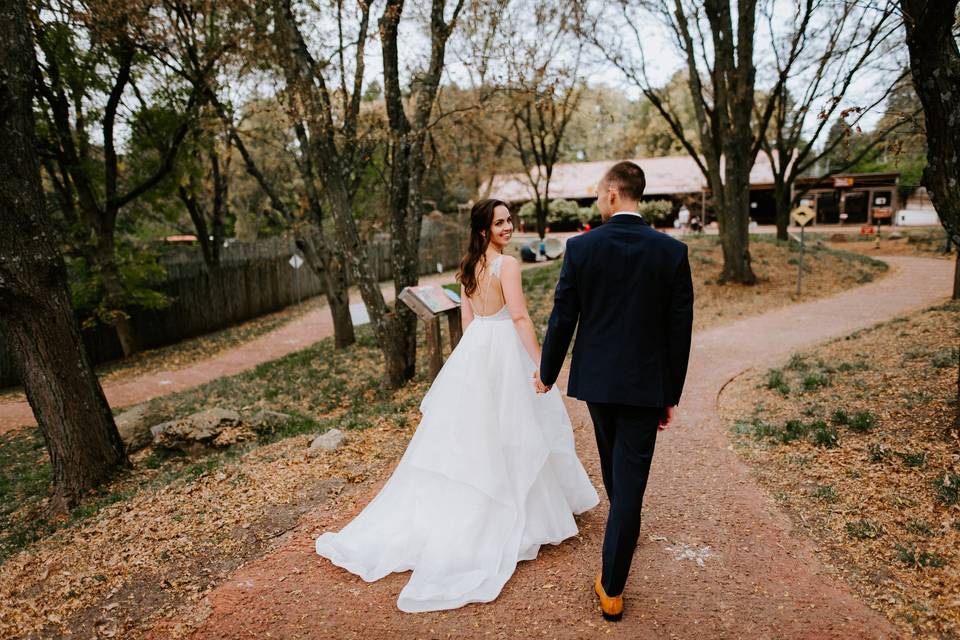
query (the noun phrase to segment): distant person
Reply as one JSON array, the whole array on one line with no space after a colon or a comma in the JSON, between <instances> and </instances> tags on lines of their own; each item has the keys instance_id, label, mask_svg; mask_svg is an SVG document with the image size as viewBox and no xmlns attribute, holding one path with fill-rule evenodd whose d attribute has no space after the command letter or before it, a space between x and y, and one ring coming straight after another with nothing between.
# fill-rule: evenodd
<instances>
[{"instance_id":1,"label":"distant person","mask_svg":"<svg viewBox=\"0 0 960 640\"><path fill-rule=\"evenodd\" d=\"M617 621L622 615L624 590L640 531L642 502L658 433L670 425L685 382L691 342L694 299L687 245L652 228L637 211L646 183L642 169L630 161L616 163L598 184L598 205L604 224L590 233L568 239L535 384L540 392L548 392L558 378L574 333L576 337L568 381L568 395L586 402L593 422L601 465L603 483L610 502L602 552L602 565L594 584L604 618ZM667 589L671 585L659 585L651 589Z\"/></svg>"},{"instance_id":2,"label":"distant person","mask_svg":"<svg viewBox=\"0 0 960 640\"><path fill-rule=\"evenodd\" d=\"M695 232L698 233L702 232L703 228L702 224L698 216L694 215L690 218L690 229Z\"/></svg>"},{"instance_id":3,"label":"distant person","mask_svg":"<svg viewBox=\"0 0 960 640\"><path fill-rule=\"evenodd\" d=\"M686 205L682 204L678 212L678 216L677 219L679 227L679 230L683 233L687 231L689 227L690 221L690 212Z\"/></svg>"}]
</instances>

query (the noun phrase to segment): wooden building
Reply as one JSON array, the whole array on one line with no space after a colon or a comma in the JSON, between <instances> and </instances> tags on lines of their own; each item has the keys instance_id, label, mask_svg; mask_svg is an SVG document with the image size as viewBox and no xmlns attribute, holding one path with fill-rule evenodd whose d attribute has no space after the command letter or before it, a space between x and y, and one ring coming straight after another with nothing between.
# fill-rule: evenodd
<instances>
[{"instance_id":1,"label":"wooden building","mask_svg":"<svg viewBox=\"0 0 960 640\"><path fill-rule=\"evenodd\" d=\"M816 224L893 224L896 212L900 209L898 190L900 173L892 172L835 175L827 178L797 178L794 187L794 200L812 207L816 212Z\"/></svg>"},{"instance_id":2,"label":"wooden building","mask_svg":"<svg viewBox=\"0 0 960 640\"><path fill-rule=\"evenodd\" d=\"M892 224L901 205L898 194L900 173L841 174L826 178L800 178L795 181L793 201L812 206L817 213L816 224ZM687 155L633 159L644 171L648 180L643 200L669 200L674 203L674 215L682 204L707 223L716 218L710 208L710 190L702 173L692 158ZM564 199L576 201L580 206L588 206L595 201L597 184L614 161L555 164L550 187L550 199ZM761 225L775 224L775 210L773 175L767 155L760 153L750 173L750 219ZM481 190L482 197L497 197L517 208L534 197L526 175L519 173L494 175ZM662 222L668 225L673 221L672 217Z\"/></svg>"}]
</instances>

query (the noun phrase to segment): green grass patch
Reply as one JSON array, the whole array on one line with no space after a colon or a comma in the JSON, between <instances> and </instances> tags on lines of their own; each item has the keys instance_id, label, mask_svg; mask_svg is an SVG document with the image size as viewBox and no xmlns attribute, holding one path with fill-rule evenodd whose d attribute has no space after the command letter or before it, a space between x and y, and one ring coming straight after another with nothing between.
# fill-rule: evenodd
<instances>
[{"instance_id":1,"label":"green grass patch","mask_svg":"<svg viewBox=\"0 0 960 640\"><path fill-rule=\"evenodd\" d=\"M898 452L898 455L905 466L911 468L919 468L924 466L926 461L926 452Z\"/></svg>"},{"instance_id":2,"label":"green grass patch","mask_svg":"<svg viewBox=\"0 0 960 640\"><path fill-rule=\"evenodd\" d=\"M802 379L802 389L805 391L813 391L822 387L829 386L830 380L828 373L824 372L809 372Z\"/></svg>"},{"instance_id":3,"label":"green grass patch","mask_svg":"<svg viewBox=\"0 0 960 640\"><path fill-rule=\"evenodd\" d=\"M869 431L876 426L876 418L870 411L861 411L854 414L849 420L847 424L850 430L859 433L864 433Z\"/></svg>"},{"instance_id":4,"label":"green grass patch","mask_svg":"<svg viewBox=\"0 0 960 640\"><path fill-rule=\"evenodd\" d=\"M839 435L837 431L822 421L817 421L810 426L814 444L819 447L826 448L834 448L839 446Z\"/></svg>"},{"instance_id":5,"label":"green grass patch","mask_svg":"<svg viewBox=\"0 0 960 640\"><path fill-rule=\"evenodd\" d=\"M767 376L766 388L770 390L775 390L784 395L789 395L790 388L786 381L783 371L780 369L770 369Z\"/></svg>"},{"instance_id":6,"label":"green grass patch","mask_svg":"<svg viewBox=\"0 0 960 640\"><path fill-rule=\"evenodd\" d=\"M829 503L833 503L837 501L838 495L834 486L829 484L827 485L818 485L813 491L811 495L817 500Z\"/></svg>"},{"instance_id":7,"label":"green grass patch","mask_svg":"<svg viewBox=\"0 0 960 640\"><path fill-rule=\"evenodd\" d=\"M939 568L945 566L945 559L937 554L926 552L918 552L914 546L909 547L897 544L895 548L897 560L905 564L919 568Z\"/></svg>"},{"instance_id":8,"label":"green grass patch","mask_svg":"<svg viewBox=\"0 0 960 640\"><path fill-rule=\"evenodd\" d=\"M958 366L958 359L960 359L960 350L956 347L949 347L941 350L934 355L931 361L932 366L936 368L952 368Z\"/></svg>"},{"instance_id":9,"label":"green grass patch","mask_svg":"<svg viewBox=\"0 0 960 640\"><path fill-rule=\"evenodd\" d=\"M871 539L876 539L882 535L882 527L876 523L866 519L856 520L858 521L847 522L845 526L847 534L852 538L860 540Z\"/></svg>"},{"instance_id":10,"label":"green grass patch","mask_svg":"<svg viewBox=\"0 0 960 640\"><path fill-rule=\"evenodd\" d=\"M949 506L957 505L960 501L960 474L951 473L947 472L934 482L937 500L944 505Z\"/></svg>"}]
</instances>

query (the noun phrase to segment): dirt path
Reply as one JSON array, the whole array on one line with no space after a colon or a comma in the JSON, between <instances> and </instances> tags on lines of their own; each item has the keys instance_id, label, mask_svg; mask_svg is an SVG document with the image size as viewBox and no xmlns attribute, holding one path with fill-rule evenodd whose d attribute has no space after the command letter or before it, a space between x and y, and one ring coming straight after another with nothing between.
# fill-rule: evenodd
<instances>
[{"instance_id":1,"label":"dirt path","mask_svg":"<svg viewBox=\"0 0 960 640\"><path fill-rule=\"evenodd\" d=\"M411 615L396 610L396 597L409 575L393 575L370 585L314 555L313 538L323 530L340 528L368 502L385 480L385 474L359 490L343 494L303 520L271 554L248 565L210 595L194 638L389 638L592 637L598 634L627 638L889 638L898 634L882 615L871 610L819 562L809 542L792 533L790 522L757 486L735 454L714 409L721 386L746 368L765 366L781 360L795 350L943 300L950 288L952 264L937 259L890 257L893 273L878 282L828 298L764 314L695 335L690 375L677 424L662 436L654 462L641 539L627 588L625 620L615 625L601 621L592 591L592 578L597 570L606 502L580 518L581 535L556 547L546 547L535 561L522 563L496 602L445 612ZM598 459L585 405L568 399L579 453L596 485L600 487ZM155 638L167 637L178 622L171 620L156 627Z\"/></svg>"},{"instance_id":2,"label":"dirt path","mask_svg":"<svg viewBox=\"0 0 960 640\"><path fill-rule=\"evenodd\" d=\"M125 407L200 385L220 377L233 375L301 349L333 335L333 326L328 306L323 306L308 312L278 328L244 344L224 351L213 357L173 371L158 371L126 380L119 380L104 384L104 390L111 408ZM36 424L31 408L22 398L11 402L0 402L0 435L19 427ZM455 282L454 271L420 277L420 284L445 284ZM388 302L394 299L393 283L383 283L381 288ZM355 289L351 291L351 303L362 303L359 293ZM537 268L551 263L524 264L523 268Z\"/></svg>"}]
</instances>

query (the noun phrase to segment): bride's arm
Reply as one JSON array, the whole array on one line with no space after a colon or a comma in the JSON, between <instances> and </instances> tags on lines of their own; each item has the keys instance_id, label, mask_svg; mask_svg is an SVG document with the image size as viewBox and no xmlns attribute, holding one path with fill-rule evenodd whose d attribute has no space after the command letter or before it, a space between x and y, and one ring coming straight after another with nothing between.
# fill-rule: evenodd
<instances>
[{"instance_id":1,"label":"bride's arm","mask_svg":"<svg viewBox=\"0 0 960 640\"><path fill-rule=\"evenodd\" d=\"M528 312L522 288L520 266L517 260L510 256L503 256L500 278L505 301L522 343L533 361L539 368L540 356L540 350L536 337L533 324Z\"/></svg>"},{"instance_id":2,"label":"bride's arm","mask_svg":"<svg viewBox=\"0 0 960 640\"><path fill-rule=\"evenodd\" d=\"M468 326L473 320L474 316L472 308L468 298L462 293L462 286L461 289L461 307L460 305L461 323L462 331L465 332Z\"/></svg>"}]
</instances>

